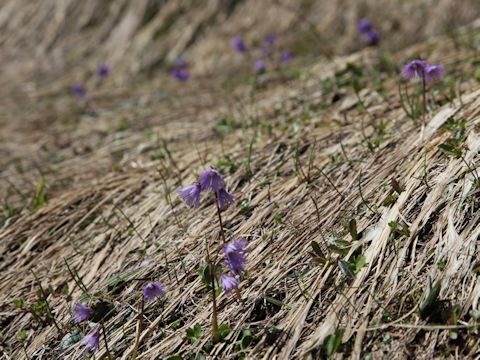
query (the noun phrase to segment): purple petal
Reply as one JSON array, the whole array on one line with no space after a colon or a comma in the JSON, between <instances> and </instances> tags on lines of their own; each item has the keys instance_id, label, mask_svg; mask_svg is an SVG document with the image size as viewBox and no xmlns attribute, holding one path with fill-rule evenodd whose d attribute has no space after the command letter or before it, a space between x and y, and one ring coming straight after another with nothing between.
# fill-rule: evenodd
<instances>
[{"instance_id":1,"label":"purple petal","mask_svg":"<svg viewBox=\"0 0 480 360\"><path fill-rule=\"evenodd\" d=\"M444 67L439 65L427 65L426 69L425 70L425 78L427 82L437 80L443 77L444 73Z\"/></svg>"},{"instance_id":2,"label":"purple petal","mask_svg":"<svg viewBox=\"0 0 480 360\"><path fill-rule=\"evenodd\" d=\"M238 288L239 284L239 281L234 277L226 275L221 275L220 279L220 283L223 290L223 291L227 293L236 288Z\"/></svg>"},{"instance_id":3,"label":"purple petal","mask_svg":"<svg viewBox=\"0 0 480 360\"><path fill-rule=\"evenodd\" d=\"M201 190L211 190L217 192L225 186L223 176L213 167L208 170L207 170L200 174L199 181L201 188Z\"/></svg>"},{"instance_id":4,"label":"purple petal","mask_svg":"<svg viewBox=\"0 0 480 360\"><path fill-rule=\"evenodd\" d=\"M74 322L78 323L83 321L87 319L92 315L93 311L92 309L91 309L87 306L79 302L77 302L71 310L74 315Z\"/></svg>"},{"instance_id":5,"label":"purple petal","mask_svg":"<svg viewBox=\"0 0 480 360\"><path fill-rule=\"evenodd\" d=\"M155 299L158 297L164 296L166 292L163 286L158 282L148 282L143 288L143 294L145 298L145 299L150 300L150 301Z\"/></svg>"},{"instance_id":6,"label":"purple petal","mask_svg":"<svg viewBox=\"0 0 480 360\"><path fill-rule=\"evenodd\" d=\"M201 187L199 183L195 183L195 184L190 185L182 189L177 190L177 192L183 199L187 205L194 208L198 208L200 203L200 201Z\"/></svg>"},{"instance_id":7,"label":"purple petal","mask_svg":"<svg viewBox=\"0 0 480 360\"><path fill-rule=\"evenodd\" d=\"M99 347L100 333L98 326L94 331L87 335L83 337L82 342L89 350L94 351L98 350Z\"/></svg>"},{"instance_id":8,"label":"purple petal","mask_svg":"<svg viewBox=\"0 0 480 360\"><path fill-rule=\"evenodd\" d=\"M420 60L413 60L405 65L403 68L402 74L407 80L414 79L422 78L425 76L425 72L427 65L426 61Z\"/></svg>"},{"instance_id":9,"label":"purple petal","mask_svg":"<svg viewBox=\"0 0 480 360\"><path fill-rule=\"evenodd\" d=\"M229 206L235 202L235 199L233 195L228 192L224 189L220 189L216 194L218 207L222 211L226 210Z\"/></svg>"}]
</instances>

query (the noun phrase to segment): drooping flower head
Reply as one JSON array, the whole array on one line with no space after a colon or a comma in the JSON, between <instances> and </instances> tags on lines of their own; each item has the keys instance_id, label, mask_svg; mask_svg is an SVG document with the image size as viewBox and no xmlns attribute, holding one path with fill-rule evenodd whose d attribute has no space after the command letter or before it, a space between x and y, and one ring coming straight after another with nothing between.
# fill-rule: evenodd
<instances>
[{"instance_id":1,"label":"drooping flower head","mask_svg":"<svg viewBox=\"0 0 480 360\"><path fill-rule=\"evenodd\" d=\"M376 29L372 29L366 33L365 36L368 44L371 45L376 45L380 40L380 34Z\"/></svg>"},{"instance_id":2,"label":"drooping flower head","mask_svg":"<svg viewBox=\"0 0 480 360\"><path fill-rule=\"evenodd\" d=\"M292 52L286 51L282 53L281 59L281 63L283 64L287 64L291 62L293 58Z\"/></svg>"},{"instance_id":3,"label":"drooping flower head","mask_svg":"<svg viewBox=\"0 0 480 360\"><path fill-rule=\"evenodd\" d=\"M227 293L236 288L238 288L239 282L236 278L231 276L225 275L221 275L220 278L220 284L223 290L223 291Z\"/></svg>"},{"instance_id":4,"label":"drooping flower head","mask_svg":"<svg viewBox=\"0 0 480 360\"><path fill-rule=\"evenodd\" d=\"M79 323L87 319L93 314L93 310L91 309L87 306L79 302L77 302L71 310L74 316L74 322Z\"/></svg>"},{"instance_id":5,"label":"drooping flower head","mask_svg":"<svg viewBox=\"0 0 480 360\"><path fill-rule=\"evenodd\" d=\"M100 334L99 328L98 327L89 334L83 337L82 342L89 350L93 352L97 350L98 350L99 346Z\"/></svg>"},{"instance_id":6,"label":"drooping flower head","mask_svg":"<svg viewBox=\"0 0 480 360\"><path fill-rule=\"evenodd\" d=\"M247 242L245 238L240 238L224 246L223 251L225 255L225 264L228 270L234 275L238 276L242 274L245 269L247 263L246 252Z\"/></svg>"},{"instance_id":7,"label":"drooping flower head","mask_svg":"<svg viewBox=\"0 0 480 360\"><path fill-rule=\"evenodd\" d=\"M425 71L428 64L425 61L416 59L418 60L413 60L405 65L403 68L402 74L406 80L424 78L425 76Z\"/></svg>"},{"instance_id":8,"label":"drooping flower head","mask_svg":"<svg viewBox=\"0 0 480 360\"><path fill-rule=\"evenodd\" d=\"M219 190L224 189L225 185L224 180L221 174L213 167L209 168L211 169L205 171L200 174L199 181L202 190L206 191L210 190L216 192L221 191Z\"/></svg>"},{"instance_id":9,"label":"drooping flower head","mask_svg":"<svg viewBox=\"0 0 480 360\"><path fill-rule=\"evenodd\" d=\"M266 39L266 43L269 47L270 46L274 45L277 40L278 40L278 36L276 34L272 33L272 34L267 35Z\"/></svg>"},{"instance_id":10,"label":"drooping flower head","mask_svg":"<svg viewBox=\"0 0 480 360\"><path fill-rule=\"evenodd\" d=\"M256 60L255 63L254 67L256 72L264 72L266 69L266 65L264 61L259 59L260 60Z\"/></svg>"},{"instance_id":11,"label":"drooping flower head","mask_svg":"<svg viewBox=\"0 0 480 360\"><path fill-rule=\"evenodd\" d=\"M108 76L110 71L110 67L109 66L104 64L99 67L97 71L97 76L101 78L104 78Z\"/></svg>"},{"instance_id":12,"label":"drooping flower head","mask_svg":"<svg viewBox=\"0 0 480 360\"><path fill-rule=\"evenodd\" d=\"M362 34L366 34L373 29L373 26L371 21L365 18L363 18L359 21L358 26L358 32Z\"/></svg>"},{"instance_id":13,"label":"drooping flower head","mask_svg":"<svg viewBox=\"0 0 480 360\"><path fill-rule=\"evenodd\" d=\"M188 63L182 56L175 61L175 63L170 72L171 76L176 80L182 82L184 82L188 80L190 76L190 73L188 69Z\"/></svg>"},{"instance_id":14,"label":"drooping flower head","mask_svg":"<svg viewBox=\"0 0 480 360\"><path fill-rule=\"evenodd\" d=\"M177 190L177 192L182 198L188 206L195 208L199 208L200 201L201 187L199 183L195 183L184 188Z\"/></svg>"},{"instance_id":15,"label":"drooping flower head","mask_svg":"<svg viewBox=\"0 0 480 360\"><path fill-rule=\"evenodd\" d=\"M238 37L233 38L231 42L232 47L238 52L243 54L247 52L248 50L243 40L240 36L236 36Z\"/></svg>"},{"instance_id":16,"label":"drooping flower head","mask_svg":"<svg viewBox=\"0 0 480 360\"><path fill-rule=\"evenodd\" d=\"M143 288L143 294L145 298L146 299L150 301L154 300L158 297L164 296L166 292L163 286L158 282L148 282Z\"/></svg>"},{"instance_id":17,"label":"drooping flower head","mask_svg":"<svg viewBox=\"0 0 480 360\"><path fill-rule=\"evenodd\" d=\"M229 206L235 202L235 199L233 195L224 189L223 188L216 192L216 199L218 207L221 211L222 211L226 210Z\"/></svg>"},{"instance_id":18,"label":"drooping flower head","mask_svg":"<svg viewBox=\"0 0 480 360\"><path fill-rule=\"evenodd\" d=\"M425 79L427 82L437 80L443 77L444 73L444 67L440 65L434 65L428 64L425 69Z\"/></svg>"},{"instance_id":19,"label":"drooping flower head","mask_svg":"<svg viewBox=\"0 0 480 360\"><path fill-rule=\"evenodd\" d=\"M188 69L186 68L173 68L170 73L173 78L178 81L183 82L187 81L189 79L190 75L190 73Z\"/></svg>"},{"instance_id":20,"label":"drooping flower head","mask_svg":"<svg viewBox=\"0 0 480 360\"><path fill-rule=\"evenodd\" d=\"M84 87L82 85L78 84L74 84L72 87L72 92L74 95L75 96L81 98L85 96L86 95L86 91Z\"/></svg>"}]
</instances>

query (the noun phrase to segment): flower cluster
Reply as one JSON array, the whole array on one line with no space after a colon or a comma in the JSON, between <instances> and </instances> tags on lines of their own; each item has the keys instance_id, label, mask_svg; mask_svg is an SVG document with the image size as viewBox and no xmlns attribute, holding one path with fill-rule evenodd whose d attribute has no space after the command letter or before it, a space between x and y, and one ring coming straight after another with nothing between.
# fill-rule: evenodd
<instances>
[{"instance_id":1,"label":"flower cluster","mask_svg":"<svg viewBox=\"0 0 480 360\"><path fill-rule=\"evenodd\" d=\"M408 80L415 79L421 79L427 82L437 80L443 77L444 71L444 67L440 65L436 65L430 64L425 61L416 59L418 60L413 60L405 65L402 72L403 77Z\"/></svg>"},{"instance_id":2,"label":"flower cluster","mask_svg":"<svg viewBox=\"0 0 480 360\"><path fill-rule=\"evenodd\" d=\"M225 190L225 184L223 176L213 167L200 174L198 182L181 189L177 190L177 192L182 198L188 206L195 208L199 207L201 192L204 191L213 191L216 196L216 203L220 211L226 210L235 200L232 194Z\"/></svg>"},{"instance_id":3,"label":"flower cluster","mask_svg":"<svg viewBox=\"0 0 480 360\"><path fill-rule=\"evenodd\" d=\"M188 80L190 76L190 73L188 69L189 64L188 63L185 59L181 58L176 61L174 66L170 72L171 76L178 81L183 82Z\"/></svg>"},{"instance_id":4,"label":"flower cluster","mask_svg":"<svg viewBox=\"0 0 480 360\"><path fill-rule=\"evenodd\" d=\"M359 21L358 28L358 32L365 38L366 42L370 45L376 45L380 40L380 34L377 29L374 28L372 22L369 20L364 18Z\"/></svg>"},{"instance_id":5,"label":"flower cluster","mask_svg":"<svg viewBox=\"0 0 480 360\"><path fill-rule=\"evenodd\" d=\"M247 262L246 252L247 244L247 239L241 238L231 242L223 247L223 252L225 256L225 265L229 272L229 275L222 275L220 278L220 283L222 288L225 292L229 292L234 289L238 288L240 275L241 276L245 269Z\"/></svg>"},{"instance_id":6,"label":"flower cluster","mask_svg":"<svg viewBox=\"0 0 480 360\"><path fill-rule=\"evenodd\" d=\"M267 62L265 58L276 58L275 62L280 64L285 65L291 62L293 58L292 52L286 51L278 52L278 48L276 45L279 39L278 35L272 33L266 36L264 43L260 47L260 51L261 59L257 58L254 63L254 68L255 72L260 73L264 73L267 69ZM239 35L231 40L231 44L235 51L241 54L246 54L249 50L244 41Z\"/></svg>"}]
</instances>

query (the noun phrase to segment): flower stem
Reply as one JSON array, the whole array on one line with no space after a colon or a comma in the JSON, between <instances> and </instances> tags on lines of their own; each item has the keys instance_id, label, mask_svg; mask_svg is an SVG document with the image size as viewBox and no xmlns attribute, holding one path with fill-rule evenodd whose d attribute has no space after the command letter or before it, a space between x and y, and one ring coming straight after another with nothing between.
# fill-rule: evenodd
<instances>
[{"instance_id":1,"label":"flower stem","mask_svg":"<svg viewBox=\"0 0 480 360\"><path fill-rule=\"evenodd\" d=\"M422 115L422 124L421 139L423 140L424 133L426 124L426 114L427 110L426 93L426 82L425 75L423 75L422 78L422 100L423 104Z\"/></svg>"},{"instance_id":2,"label":"flower stem","mask_svg":"<svg viewBox=\"0 0 480 360\"><path fill-rule=\"evenodd\" d=\"M108 347L108 345L106 331L105 327L104 322L102 319L100 322L103 334L105 345L106 350L107 354L109 360L111 360L113 359L111 355L110 351Z\"/></svg>"},{"instance_id":3,"label":"flower stem","mask_svg":"<svg viewBox=\"0 0 480 360\"><path fill-rule=\"evenodd\" d=\"M137 323L136 336L135 343L131 353L131 359L134 360L136 359L138 348L140 341L140 337L142 329L143 324L144 304L144 298L142 295L141 302L139 316Z\"/></svg>"},{"instance_id":4,"label":"flower stem","mask_svg":"<svg viewBox=\"0 0 480 360\"><path fill-rule=\"evenodd\" d=\"M211 278L212 294L212 340L213 344L218 342L220 337L219 334L217 306L216 300L215 281L215 273L216 265L211 263L210 266L210 270L211 270L210 274Z\"/></svg>"},{"instance_id":5,"label":"flower stem","mask_svg":"<svg viewBox=\"0 0 480 360\"><path fill-rule=\"evenodd\" d=\"M220 209L218 205L218 196L215 192L215 202L217 210L218 219L220 228L220 232L224 245L226 242L225 233L224 233L222 217L221 218L221 213Z\"/></svg>"}]
</instances>

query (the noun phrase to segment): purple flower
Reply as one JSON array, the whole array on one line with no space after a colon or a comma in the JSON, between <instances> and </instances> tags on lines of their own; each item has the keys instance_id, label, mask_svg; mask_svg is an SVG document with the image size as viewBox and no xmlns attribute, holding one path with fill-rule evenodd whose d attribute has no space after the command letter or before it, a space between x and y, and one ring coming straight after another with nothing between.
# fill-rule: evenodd
<instances>
[{"instance_id":1,"label":"purple flower","mask_svg":"<svg viewBox=\"0 0 480 360\"><path fill-rule=\"evenodd\" d=\"M373 28L372 22L369 20L364 18L360 20L358 24L358 32L362 34L366 34L372 30Z\"/></svg>"},{"instance_id":2,"label":"purple flower","mask_svg":"<svg viewBox=\"0 0 480 360\"><path fill-rule=\"evenodd\" d=\"M72 87L72 91L74 95L75 96L81 98L85 96L86 95L86 91L82 85L78 84L74 84Z\"/></svg>"},{"instance_id":3,"label":"purple flower","mask_svg":"<svg viewBox=\"0 0 480 360\"><path fill-rule=\"evenodd\" d=\"M164 296L166 292L163 286L158 282L148 282L143 288L143 294L146 299L151 301L152 300L156 299L158 297Z\"/></svg>"},{"instance_id":4,"label":"purple flower","mask_svg":"<svg viewBox=\"0 0 480 360\"><path fill-rule=\"evenodd\" d=\"M413 60L407 64L403 67L402 75L408 80L413 79L423 78L425 75L425 71L428 64L425 61L421 60Z\"/></svg>"},{"instance_id":5,"label":"purple flower","mask_svg":"<svg viewBox=\"0 0 480 360\"><path fill-rule=\"evenodd\" d=\"M91 309L87 306L79 302L77 302L71 310L74 315L74 322L79 323L87 319L93 314L93 310Z\"/></svg>"},{"instance_id":6,"label":"purple flower","mask_svg":"<svg viewBox=\"0 0 480 360\"><path fill-rule=\"evenodd\" d=\"M177 192L183 199L187 205L194 208L198 208L200 203L200 199L201 187L199 183L195 183L184 188L177 190Z\"/></svg>"},{"instance_id":7,"label":"purple flower","mask_svg":"<svg viewBox=\"0 0 480 360\"><path fill-rule=\"evenodd\" d=\"M380 34L376 29L372 29L365 34L367 42L369 45L373 45L377 44L380 40Z\"/></svg>"},{"instance_id":8,"label":"purple flower","mask_svg":"<svg viewBox=\"0 0 480 360\"><path fill-rule=\"evenodd\" d=\"M171 76L178 81L183 82L188 80L190 76L190 73L188 69L186 68L175 68L171 70Z\"/></svg>"},{"instance_id":9,"label":"purple flower","mask_svg":"<svg viewBox=\"0 0 480 360\"><path fill-rule=\"evenodd\" d=\"M98 68L97 73L98 77L103 78L107 77L108 76L110 71L110 67L107 65L102 65Z\"/></svg>"},{"instance_id":10,"label":"purple flower","mask_svg":"<svg viewBox=\"0 0 480 360\"><path fill-rule=\"evenodd\" d=\"M232 47L238 52L244 54L242 53L246 53L248 50L243 40L240 36L236 36L238 37L233 38L231 42Z\"/></svg>"},{"instance_id":11,"label":"purple flower","mask_svg":"<svg viewBox=\"0 0 480 360\"><path fill-rule=\"evenodd\" d=\"M238 276L242 274L244 270L247 263L246 252L247 241L243 238L240 238L224 246L223 251L226 257L225 264L229 271L234 275Z\"/></svg>"},{"instance_id":12,"label":"purple flower","mask_svg":"<svg viewBox=\"0 0 480 360\"><path fill-rule=\"evenodd\" d=\"M264 61L259 59L260 60L256 60L255 63L254 67L256 72L264 72L266 69L266 65Z\"/></svg>"},{"instance_id":13,"label":"purple flower","mask_svg":"<svg viewBox=\"0 0 480 360\"><path fill-rule=\"evenodd\" d=\"M202 190L211 190L217 192L225 187L223 176L213 167L207 170L200 174L199 181Z\"/></svg>"},{"instance_id":14,"label":"purple flower","mask_svg":"<svg viewBox=\"0 0 480 360\"><path fill-rule=\"evenodd\" d=\"M94 351L98 350L99 347L100 333L98 326L94 331L87 335L83 337L82 342L90 351Z\"/></svg>"},{"instance_id":15,"label":"purple flower","mask_svg":"<svg viewBox=\"0 0 480 360\"><path fill-rule=\"evenodd\" d=\"M282 53L281 59L281 63L283 64L287 64L291 62L293 58L292 53L288 51L286 51Z\"/></svg>"},{"instance_id":16,"label":"purple flower","mask_svg":"<svg viewBox=\"0 0 480 360\"><path fill-rule=\"evenodd\" d=\"M236 288L238 288L239 282L236 278L231 276L225 275L221 275L220 279L220 283L223 290L223 291L227 293Z\"/></svg>"},{"instance_id":17,"label":"purple flower","mask_svg":"<svg viewBox=\"0 0 480 360\"><path fill-rule=\"evenodd\" d=\"M226 210L229 206L235 202L235 199L233 195L224 189L219 189L221 190L217 191L216 196L217 204L220 210L222 211Z\"/></svg>"},{"instance_id":18,"label":"purple flower","mask_svg":"<svg viewBox=\"0 0 480 360\"><path fill-rule=\"evenodd\" d=\"M436 80L442 78L444 74L444 67L439 65L434 65L428 64L425 69L425 79L427 82Z\"/></svg>"},{"instance_id":19,"label":"purple flower","mask_svg":"<svg viewBox=\"0 0 480 360\"><path fill-rule=\"evenodd\" d=\"M266 43L269 47L270 46L274 45L278 38L279 37L275 34L270 34L268 35L267 35L266 39Z\"/></svg>"}]
</instances>

